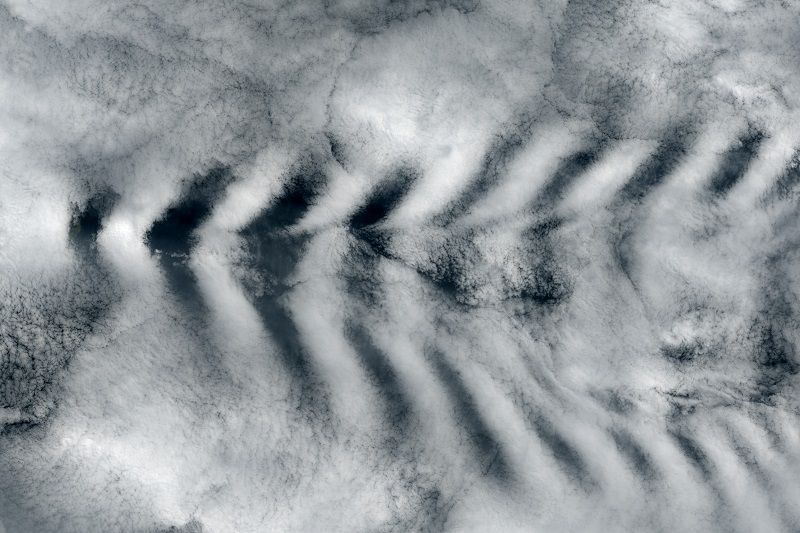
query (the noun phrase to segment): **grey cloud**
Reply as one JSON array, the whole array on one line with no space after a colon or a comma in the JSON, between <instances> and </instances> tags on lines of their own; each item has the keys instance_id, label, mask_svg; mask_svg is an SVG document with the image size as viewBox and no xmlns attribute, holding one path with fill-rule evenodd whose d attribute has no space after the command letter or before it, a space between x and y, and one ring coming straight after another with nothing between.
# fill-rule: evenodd
<instances>
[{"instance_id":1,"label":"grey cloud","mask_svg":"<svg viewBox=\"0 0 800 533\"><path fill-rule=\"evenodd\" d=\"M800 523L797 488L798 279L797 268L797 9L782 2L558 2L503 1L324 2L13 2L0 5L0 371L0 531L748 531L795 531Z\"/></svg>"}]
</instances>

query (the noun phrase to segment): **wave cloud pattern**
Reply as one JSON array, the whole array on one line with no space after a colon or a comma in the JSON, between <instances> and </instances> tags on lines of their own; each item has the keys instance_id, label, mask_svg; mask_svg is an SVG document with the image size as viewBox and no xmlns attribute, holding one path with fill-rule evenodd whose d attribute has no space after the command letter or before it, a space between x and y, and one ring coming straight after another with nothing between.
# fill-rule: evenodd
<instances>
[{"instance_id":1,"label":"wave cloud pattern","mask_svg":"<svg viewBox=\"0 0 800 533\"><path fill-rule=\"evenodd\" d=\"M568 532L577 531L800 532L800 217L800 5L774 0L709 0L705 2L474 0L187 1L3 0L0 11L0 532Z\"/></svg>"}]
</instances>

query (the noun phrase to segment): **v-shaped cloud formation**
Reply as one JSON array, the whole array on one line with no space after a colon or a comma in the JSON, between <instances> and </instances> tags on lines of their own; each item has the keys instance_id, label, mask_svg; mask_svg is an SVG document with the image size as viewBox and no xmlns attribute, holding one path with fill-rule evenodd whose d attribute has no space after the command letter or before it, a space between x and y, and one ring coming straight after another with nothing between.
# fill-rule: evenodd
<instances>
[{"instance_id":1,"label":"v-shaped cloud formation","mask_svg":"<svg viewBox=\"0 0 800 533\"><path fill-rule=\"evenodd\" d=\"M778 1L645 2L417 1L268 2L227 0L126 2L11 0L0 4L0 460L0 531L254 531L795 531L800 529L798 401L798 123L800 6Z\"/></svg>"}]
</instances>

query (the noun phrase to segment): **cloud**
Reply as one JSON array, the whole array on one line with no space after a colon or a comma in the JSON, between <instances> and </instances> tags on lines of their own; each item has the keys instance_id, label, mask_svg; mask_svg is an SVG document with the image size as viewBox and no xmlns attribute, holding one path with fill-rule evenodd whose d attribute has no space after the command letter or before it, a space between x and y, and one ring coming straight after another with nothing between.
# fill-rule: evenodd
<instances>
[{"instance_id":1,"label":"cloud","mask_svg":"<svg viewBox=\"0 0 800 533\"><path fill-rule=\"evenodd\" d=\"M67 2L11 0L0 11L0 222L0 531L439 531L797 529L796 421L798 286L797 268L797 8L780 2L532 2L528 1L296 2Z\"/></svg>"}]
</instances>

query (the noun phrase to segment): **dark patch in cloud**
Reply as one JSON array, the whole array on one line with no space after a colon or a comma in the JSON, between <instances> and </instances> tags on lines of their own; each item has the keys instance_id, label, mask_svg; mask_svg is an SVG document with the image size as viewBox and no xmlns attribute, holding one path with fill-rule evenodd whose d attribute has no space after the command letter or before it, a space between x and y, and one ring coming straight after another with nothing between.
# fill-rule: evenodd
<instances>
[{"instance_id":1,"label":"dark patch in cloud","mask_svg":"<svg viewBox=\"0 0 800 533\"><path fill-rule=\"evenodd\" d=\"M566 475L577 482L581 487L588 491L595 490L597 483L591 474L585 462L578 449L571 444L565 437L558 432L552 422L539 413L532 413L528 419L536 434Z\"/></svg>"},{"instance_id":2,"label":"dark patch in cloud","mask_svg":"<svg viewBox=\"0 0 800 533\"><path fill-rule=\"evenodd\" d=\"M385 220L390 213L398 206L410 189L413 183L419 177L411 168L398 168L388 180L380 182L365 204L358 209L350 218L350 227L354 230L361 230L377 224Z\"/></svg>"},{"instance_id":3,"label":"dark patch in cloud","mask_svg":"<svg viewBox=\"0 0 800 533\"><path fill-rule=\"evenodd\" d=\"M548 217L523 231L523 239L526 244L525 255L531 268L530 275L525 275L519 297L523 299L528 299L538 304L556 304L562 302L570 296L572 287L567 271L562 266L556 253L557 243L551 238L563 222L558 218Z\"/></svg>"},{"instance_id":4,"label":"dark patch in cloud","mask_svg":"<svg viewBox=\"0 0 800 533\"><path fill-rule=\"evenodd\" d=\"M119 195L111 191L105 191L98 195L91 197L83 209L76 209L73 214L68 233L70 243L80 254L82 258L93 263L96 263L96 239L102 227L102 221L111 211L114 205L119 200Z\"/></svg>"},{"instance_id":5,"label":"dark patch in cloud","mask_svg":"<svg viewBox=\"0 0 800 533\"><path fill-rule=\"evenodd\" d=\"M672 134L660 140L658 148L650 157L647 162L643 163L637 170L633 177L621 188L615 200L615 207L627 203L639 203L668 177L671 171L675 169L685 156L694 136L687 128L676 128Z\"/></svg>"},{"instance_id":6,"label":"dark patch in cloud","mask_svg":"<svg viewBox=\"0 0 800 533\"><path fill-rule=\"evenodd\" d=\"M797 186L800 182L800 160L796 153L785 172L779 178L771 188L767 196L767 200L786 200L798 196Z\"/></svg>"},{"instance_id":7,"label":"dark patch in cloud","mask_svg":"<svg viewBox=\"0 0 800 533\"><path fill-rule=\"evenodd\" d=\"M686 363L690 363L696 359L703 351L703 347L696 341L694 342L682 342L672 345L665 345L660 348L661 354L667 359L679 364Z\"/></svg>"},{"instance_id":8,"label":"dark patch in cloud","mask_svg":"<svg viewBox=\"0 0 800 533\"><path fill-rule=\"evenodd\" d=\"M593 394L601 403L606 408L615 413L622 414L627 414L633 412L636 408L636 404L622 392L614 390L605 390Z\"/></svg>"},{"instance_id":9,"label":"dark patch in cloud","mask_svg":"<svg viewBox=\"0 0 800 533\"><path fill-rule=\"evenodd\" d=\"M145 236L146 243L152 252L158 254L162 267L172 291L187 309L191 310L191 314L202 313L204 302L197 286L196 279L188 264L189 257L197 239L195 232L211 213L214 205L222 196L226 187L233 181L234 177L228 167L216 167L201 176L195 176L190 182L178 201L173 205L154 223Z\"/></svg>"},{"instance_id":10,"label":"dark patch in cloud","mask_svg":"<svg viewBox=\"0 0 800 533\"><path fill-rule=\"evenodd\" d=\"M355 350L360 361L367 372L372 382L378 389L385 404L386 412L386 421L390 427L401 439L406 437L412 421L413 412L412 403L387 354L383 353L374 343L366 327L355 321L351 321L346 328L348 339Z\"/></svg>"},{"instance_id":11,"label":"dark patch in cloud","mask_svg":"<svg viewBox=\"0 0 800 533\"><path fill-rule=\"evenodd\" d=\"M479 252L474 243L474 231L470 229L444 243L442 253L432 257L430 263L426 263L417 268L417 271L434 284L439 289L450 297L463 304L473 302L471 296L474 290L473 282L478 281L470 276L471 264L479 256Z\"/></svg>"},{"instance_id":12,"label":"dark patch in cloud","mask_svg":"<svg viewBox=\"0 0 800 533\"><path fill-rule=\"evenodd\" d=\"M631 434L622 430L612 429L610 433L618 450L636 474L641 479L646 483L651 483L658 480L660 475L650 456Z\"/></svg>"},{"instance_id":13,"label":"dark patch in cloud","mask_svg":"<svg viewBox=\"0 0 800 533\"><path fill-rule=\"evenodd\" d=\"M671 435L679 450L692 466L698 470L698 471L706 481L710 480L713 475L713 464L698 442L685 430L672 430Z\"/></svg>"},{"instance_id":14,"label":"dark patch in cloud","mask_svg":"<svg viewBox=\"0 0 800 533\"><path fill-rule=\"evenodd\" d=\"M446 225L454 222L467 213L478 202L483 198L490 189L500 183L508 166L520 153L529 141L534 140L537 135L545 134L534 130L536 121L525 112L516 117L514 121L504 125L500 132L494 136L490 145L475 176L470 176L470 182L466 189L458 196L452 202L445 210L434 217L434 222L440 225Z\"/></svg>"},{"instance_id":15,"label":"dark patch in cloud","mask_svg":"<svg viewBox=\"0 0 800 533\"><path fill-rule=\"evenodd\" d=\"M711 178L709 186L711 192L716 195L720 196L726 194L741 178L753 159L757 154L758 149L764 138L763 133L756 131L752 131L738 140L734 147L727 151L718 169Z\"/></svg>"},{"instance_id":16,"label":"dark patch in cloud","mask_svg":"<svg viewBox=\"0 0 800 533\"><path fill-rule=\"evenodd\" d=\"M599 145L587 150L581 150L564 158L556 171L543 189L538 195L535 201L536 208L542 209L554 208L562 198L568 187L585 171L592 165L599 161L605 148L604 143L600 143Z\"/></svg>"},{"instance_id":17,"label":"dark patch in cloud","mask_svg":"<svg viewBox=\"0 0 800 533\"><path fill-rule=\"evenodd\" d=\"M755 338L754 360L758 373L756 384L757 389L751 400L772 405L774 396L779 393L788 380L797 374L800 369L798 364L795 346L784 333L780 325L773 323L765 323L761 320L757 320L754 326Z\"/></svg>"},{"instance_id":18,"label":"dark patch in cloud","mask_svg":"<svg viewBox=\"0 0 800 533\"><path fill-rule=\"evenodd\" d=\"M359 239L354 242L352 247L342 260L342 268L339 274L346 284L346 290L348 295L364 304L368 309L373 310L379 308L383 295L382 282L377 270L379 261L387 256L379 233L367 229L357 232Z\"/></svg>"},{"instance_id":19,"label":"dark patch in cloud","mask_svg":"<svg viewBox=\"0 0 800 533\"><path fill-rule=\"evenodd\" d=\"M793 339L798 323L795 307L796 299L789 274L792 270L793 250L789 247L781 247L780 252L767 258L765 262L766 284L761 295L759 314L754 319L749 335L753 348L753 360L756 372L755 390L750 398L754 401L770 405L774 404L775 398L800 371L800 362L797 355L797 348Z\"/></svg>"},{"instance_id":20,"label":"dark patch in cloud","mask_svg":"<svg viewBox=\"0 0 800 533\"><path fill-rule=\"evenodd\" d=\"M323 188L326 178L319 165L312 160L301 163L285 184L281 196L250 223L240 231L248 251L247 267L261 275L260 282L248 288L265 327L278 347L280 357L296 384L300 409L308 410L318 420L325 420L330 415L326 389L313 367L313 362L298 330L284 297L293 287L292 277L310 238L309 234L292 230L292 226L306 213Z\"/></svg>"},{"instance_id":21,"label":"dark patch in cloud","mask_svg":"<svg viewBox=\"0 0 800 533\"><path fill-rule=\"evenodd\" d=\"M633 238L638 225L637 209L648 195L656 189L685 156L692 139L688 131L681 129L676 129L673 135L663 140L654 154L638 168L634 176L621 188L612 204L612 209L615 214L614 226L618 229L612 240L612 247L618 267L635 286L633 275L635 257Z\"/></svg>"},{"instance_id":22,"label":"dark patch in cloud","mask_svg":"<svg viewBox=\"0 0 800 533\"><path fill-rule=\"evenodd\" d=\"M341 274L347 283L349 294L361 297L368 306L375 305L380 297L380 280L376 278L376 268L380 258L394 259L389 250L391 235L390 230L381 228L380 225L400 203L411 188L418 175L411 168L401 167L391 174L388 179L379 183L371 193L366 202L353 213L348 224L351 232L357 240L350 252L343 259L344 267Z\"/></svg>"},{"instance_id":23,"label":"dark patch in cloud","mask_svg":"<svg viewBox=\"0 0 800 533\"><path fill-rule=\"evenodd\" d=\"M448 362L444 353L437 350L430 350L430 359L436 371L438 378L447 391L456 413L456 419L464 428L474 449L482 473L489 475L505 484L510 483L513 479L514 473L505 456L505 452L479 410L474 398L468 387L464 383L458 371Z\"/></svg>"}]
</instances>

